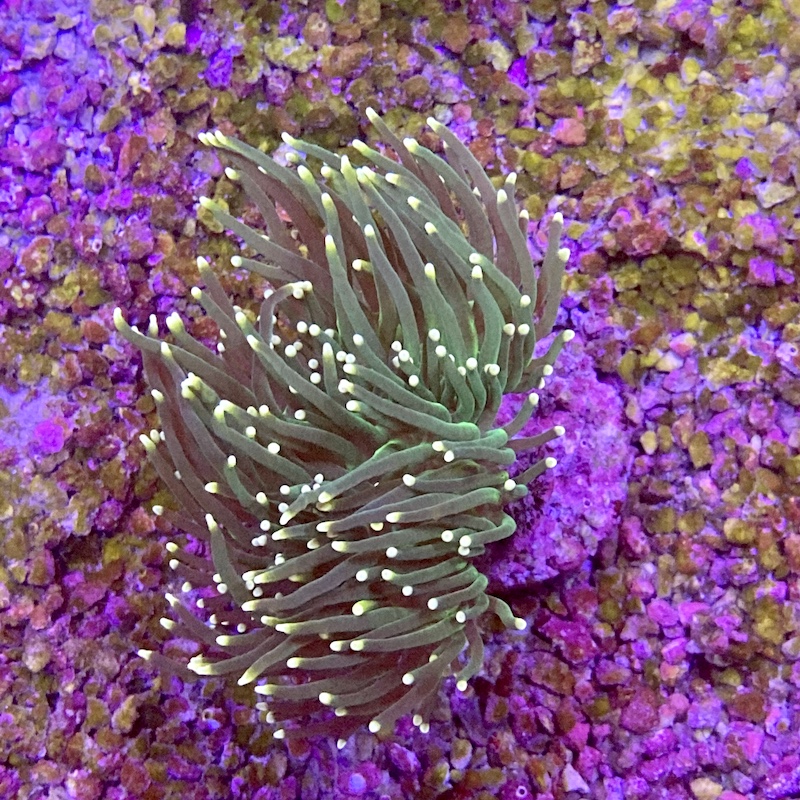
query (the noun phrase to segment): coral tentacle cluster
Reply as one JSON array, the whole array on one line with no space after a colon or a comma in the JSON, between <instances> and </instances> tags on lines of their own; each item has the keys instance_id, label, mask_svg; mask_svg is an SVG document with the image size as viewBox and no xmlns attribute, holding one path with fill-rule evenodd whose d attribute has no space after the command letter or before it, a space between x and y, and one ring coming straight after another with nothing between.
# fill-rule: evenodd
<instances>
[{"instance_id":1,"label":"coral tentacle cluster","mask_svg":"<svg viewBox=\"0 0 800 800\"><path fill-rule=\"evenodd\" d=\"M169 517L177 527L207 543L210 560L170 542L168 549L186 590L214 586L217 592L202 603L211 620L203 621L189 607L189 597L168 596L175 618L167 626L202 643L204 651L187 665L200 675L236 675L240 684L253 684L277 737L333 733L341 739L365 724L371 731L388 730L406 713L425 731L438 690L449 675L461 690L482 665L481 615L494 613L509 629L525 629L504 601L486 593L487 579L470 562L488 544L512 535L516 524L502 507L527 493L527 484L556 460L542 457L513 479L509 471L518 456L564 433L558 426L534 437L518 436L536 407L538 389L571 331L561 332L544 355L534 357L534 343L553 328L568 250L559 248L562 218L554 214L538 275L528 248L528 215L515 207L513 173L498 190L469 150L443 124L428 121L443 143L447 161L412 139L400 141L371 109L368 117L395 157L354 141L361 164L285 134L293 168L282 166L260 151L219 132L200 134L201 142L225 153L229 177L240 182L263 216L267 236L244 224L207 197L199 201L222 225L241 238L252 257L235 256L231 263L266 278L270 285L256 317L233 305L204 258L197 261L205 287L191 293L220 329L216 354L190 336L176 313L166 319L171 342L161 341L154 317L143 334L115 311L116 328L139 349L163 428L141 439L180 510ZM507 393L529 393L516 416L504 426L496 426L500 402Z\"/></svg>"}]
</instances>

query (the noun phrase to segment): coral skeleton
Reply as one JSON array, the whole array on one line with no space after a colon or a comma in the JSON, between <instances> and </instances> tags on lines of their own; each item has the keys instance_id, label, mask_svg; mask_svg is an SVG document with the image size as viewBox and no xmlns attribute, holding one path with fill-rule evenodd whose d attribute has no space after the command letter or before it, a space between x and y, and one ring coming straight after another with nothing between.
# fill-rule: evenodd
<instances>
[{"instance_id":1,"label":"coral skeleton","mask_svg":"<svg viewBox=\"0 0 800 800\"><path fill-rule=\"evenodd\" d=\"M354 140L354 160L284 134L290 166L282 166L261 151L219 132L200 134L200 141L225 153L228 178L239 181L264 218L266 236L233 217L214 199L199 200L220 224L241 238L250 256L234 256L230 262L270 282L257 316L234 306L203 257L196 262L206 289L194 288L191 294L220 329L216 353L193 338L175 312L165 319L171 342L161 340L154 316L143 334L115 311L116 328L138 348L163 428L140 438L174 500L175 510L155 509L181 530L205 542L210 559L170 542L171 565L185 582L183 596L167 595L174 617L164 626L203 645L187 667L201 676L235 675L240 685L252 684L277 738L331 734L343 741L361 727L391 733L397 720L407 714L425 732L445 678L463 692L484 661L480 618L493 614L512 631L526 628L505 602L487 593L487 580L470 561L490 544L513 534L516 522L502 508L527 493L527 484L557 462L543 457L512 479L509 471L519 456L565 433L559 425L535 436L519 436L536 408L540 390L571 330L558 334L545 354L534 358L534 346L554 325L568 250L558 247L563 219L552 216L543 260L537 270L528 247L528 214L515 206L515 174L496 187L466 146L435 119L428 123L442 141L446 160L412 139L400 140L371 109L367 116L394 157ZM513 420L496 425L501 399L510 392L528 395ZM152 650L139 652L164 667L169 660ZM192 592L211 587L216 591L198 602Z\"/></svg>"}]
</instances>

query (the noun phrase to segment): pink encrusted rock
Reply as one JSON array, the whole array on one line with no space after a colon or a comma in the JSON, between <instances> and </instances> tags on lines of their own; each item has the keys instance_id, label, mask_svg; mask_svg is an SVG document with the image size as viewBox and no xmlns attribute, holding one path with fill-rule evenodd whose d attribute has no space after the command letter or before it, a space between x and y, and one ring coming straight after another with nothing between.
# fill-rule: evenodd
<instances>
[{"instance_id":1,"label":"pink encrusted rock","mask_svg":"<svg viewBox=\"0 0 800 800\"><path fill-rule=\"evenodd\" d=\"M587 136L585 124L582 120L574 118L563 118L557 120L553 126L551 134L556 141L562 144L573 146L578 146L586 143Z\"/></svg>"},{"instance_id":2,"label":"pink encrusted rock","mask_svg":"<svg viewBox=\"0 0 800 800\"><path fill-rule=\"evenodd\" d=\"M685 626L689 625L692 621L694 615L701 613L707 613L709 610L709 606L706 602L687 601L678 604L677 610L681 624Z\"/></svg>"},{"instance_id":3,"label":"pink encrusted rock","mask_svg":"<svg viewBox=\"0 0 800 800\"><path fill-rule=\"evenodd\" d=\"M97 200L97 206L104 210L127 211L132 207L134 200L134 190L129 186L121 185L112 187L100 197Z\"/></svg>"},{"instance_id":4,"label":"pink encrusted rock","mask_svg":"<svg viewBox=\"0 0 800 800\"><path fill-rule=\"evenodd\" d=\"M339 776L339 789L345 797L360 797L366 794L375 788L380 783L381 777L381 773L378 767L370 762L362 762L356 766L351 770L341 772Z\"/></svg>"},{"instance_id":5,"label":"pink encrusted rock","mask_svg":"<svg viewBox=\"0 0 800 800\"><path fill-rule=\"evenodd\" d=\"M595 672L596 679L602 686L625 685L630 679L632 673L630 669L606 659L602 659L597 665Z\"/></svg>"},{"instance_id":6,"label":"pink encrusted rock","mask_svg":"<svg viewBox=\"0 0 800 800\"><path fill-rule=\"evenodd\" d=\"M635 616L630 616L626 621L620 634L620 638L624 641L640 643L648 636L653 636L659 631L655 623L645 616L640 614Z\"/></svg>"},{"instance_id":7,"label":"pink encrusted rock","mask_svg":"<svg viewBox=\"0 0 800 800\"><path fill-rule=\"evenodd\" d=\"M591 729L590 724L583 722L577 722L566 735L566 739L576 750L580 751L586 746Z\"/></svg>"},{"instance_id":8,"label":"pink encrusted rock","mask_svg":"<svg viewBox=\"0 0 800 800\"><path fill-rule=\"evenodd\" d=\"M590 358L576 338L561 352L554 372L541 393L540 409L519 435L534 436L557 424L564 424L567 432L538 453L521 455L514 470L521 470L544 455L552 453L559 463L531 484L529 494L507 508L519 527L513 536L488 548L486 555L476 560L476 566L490 578L490 592L511 588L533 588L538 581L575 570L618 530L618 515L626 493L627 475L633 460L633 451L622 434L622 404L618 394L600 381ZM513 417L524 398L519 395L505 399L498 415L498 425L506 424ZM549 337L537 344L537 353L545 351Z\"/></svg>"},{"instance_id":9,"label":"pink encrusted rock","mask_svg":"<svg viewBox=\"0 0 800 800\"><path fill-rule=\"evenodd\" d=\"M752 235L753 239L753 244L757 247L768 251L772 251L777 247L779 240L779 232L776 221L769 216L758 213L743 216L739 224L742 230Z\"/></svg>"},{"instance_id":10,"label":"pink encrusted rock","mask_svg":"<svg viewBox=\"0 0 800 800\"><path fill-rule=\"evenodd\" d=\"M674 730L670 727L666 727L658 730L646 737L643 743L644 751L648 757L653 758L670 754L678 746L678 737Z\"/></svg>"},{"instance_id":11,"label":"pink encrusted rock","mask_svg":"<svg viewBox=\"0 0 800 800\"><path fill-rule=\"evenodd\" d=\"M138 260L144 258L152 252L155 244L155 240L149 225L145 222L134 218L127 221L123 228L118 235L117 253L122 260Z\"/></svg>"},{"instance_id":12,"label":"pink encrusted rock","mask_svg":"<svg viewBox=\"0 0 800 800\"><path fill-rule=\"evenodd\" d=\"M649 795L650 787L647 781L643 778L639 776L629 776L624 781L624 787L622 797L626 800L643 800Z\"/></svg>"},{"instance_id":13,"label":"pink encrusted rock","mask_svg":"<svg viewBox=\"0 0 800 800\"><path fill-rule=\"evenodd\" d=\"M589 622L593 622L599 604L597 589L594 587L583 583L572 584L563 590L563 599L571 614L578 616Z\"/></svg>"},{"instance_id":14,"label":"pink encrusted rock","mask_svg":"<svg viewBox=\"0 0 800 800\"><path fill-rule=\"evenodd\" d=\"M629 555L638 559L645 559L650 553L650 546L640 518L636 517L626 517L622 522L620 526L620 532L622 541Z\"/></svg>"},{"instance_id":15,"label":"pink encrusted rock","mask_svg":"<svg viewBox=\"0 0 800 800\"><path fill-rule=\"evenodd\" d=\"M763 729L746 723L738 722L731 722L725 743L736 749L740 750L745 759L751 764L755 764L758 760L761 753L765 738Z\"/></svg>"},{"instance_id":16,"label":"pink encrusted rock","mask_svg":"<svg viewBox=\"0 0 800 800\"><path fill-rule=\"evenodd\" d=\"M771 429L775 422L777 407L774 399L757 396L750 403L747 414L748 421L758 432L765 433Z\"/></svg>"},{"instance_id":17,"label":"pink encrusted rock","mask_svg":"<svg viewBox=\"0 0 800 800\"><path fill-rule=\"evenodd\" d=\"M105 595L107 590L106 587L90 581L86 581L79 584L71 591L69 601L71 610L78 613L88 610L102 599Z\"/></svg>"},{"instance_id":18,"label":"pink encrusted rock","mask_svg":"<svg viewBox=\"0 0 800 800\"><path fill-rule=\"evenodd\" d=\"M98 800L102 795L104 786L103 782L97 777L93 775L86 769L74 770L67 778L65 784L67 795L71 800Z\"/></svg>"},{"instance_id":19,"label":"pink encrusted rock","mask_svg":"<svg viewBox=\"0 0 800 800\"><path fill-rule=\"evenodd\" d=\"M0 73L0 102L3 102L13 95L13 94L22 83L22 82L18 75L10 72Z\"/></svg>"},{"instance_id":20,"label":"pink encrusted rock","mask_svg":"<svg viewBox=\"0 0 800 800\"><path fill-rule=\"evenodd\" d=\"M722 702L715 694L711 693L699 701L692 703L687 712L687 723L691 728L698 729L710 729L715 727L720 721L722 712Z\"/></svg>"},{"instance_id":21,"label":"pink encrusted rock","mask_svg":"<svg viewBox=\"0 0 800 800\"><path fill-rule=\"evenodd\" d=\"M704 3L699 0L680 0L672 9L667 17L666 24L671 28L678 31L685 32L689 30L698 17L702 17L706 7Z\"/></svg>"},{"instance_id":22,"label":"pink encrusted rock","mask_svg":"<svg viewBox=\"0 0 800 800\"><path fill-rule=\"evenodd\" d=\"M88 91L86 85L80 85L71 91L65 94L59 103L58 108L58 113L63 116L69 115L84 107L87 101Z\"/></svg>"},{"instance_id":23,"label":"pink encrusted rock","mask_svg":"<svg viewBox=\"0 0 800 800\"><path fill-rule=\"evenodd\" d=\"M616 232L615 243L625 254L634 257L641 257L660 253L670 236L663 221L655 214L650 213L643 218L624 222L620 224Z\"/></svg>"},{"instance_id":24,"label":"pink encrusted rock","mask_svg":"<svg viewBox=\"0 0 800 800\"><path fill-rule=\"evenodd\" d=\"M47 196L32 197L28 200L20 215L20 219L23 225L28 232L41 232L45 230L45 225L54 216L54 209L51 201Z\"/></svg>"},{"instance_id":25,"label":"pink encrusted rock","mask_svg":"<svg viewBox=\"0 0 800 800\"><path fill-rule=\"evenodd\" d=\"M560 647L567 661L574 664L582 664L596 656L597 646L592 638L590 628L583 622L561 620L552 616L539 630L543 635L551 638L556 645Z\"/></svg>"},{"instance_id":26,"label":"pink encrusted rock","mask_svg":"<svg viewBox=\"0 0 800 800\"><path fill-rule=\"evenodd\" d=\"M622 778L618 777L605 777L602 782L603 789L605 793L606 800L625 800L624 787L624 782Z\"/></svg>"},{"instance_id":27,"label":"pink encrusted rock","mask_svg":"<svg viewBox=\"0 0 800 800\"><path fill-rule=\"evenodd\" d=\"M659 675L662 681L665 686L674 687L682 676L686 673L687 669L686 664L682 662L676 665L672 665L664 661L659 666Z\"/></svg>"},{"instance_id":28,"label":"pink encrusted rock","mask_svg":"<svg viewBox=\"0 0 800 800\"><path fill-rule=\"evenodd\" d=\"M392 742L389 746L389 757L395 767L403 774L415 774L420 768L420 763L419 759L415 753L396 742Z\"/></svg>"},{"instance_id":29,"label":"pink encrusted rock","mask_svg":"<svg viewBox=\"0 0 800 800\"><path fill-rule=\"evenodd\" d=\"M643 574L640 572L634 572L628 576L626 581L630 596L643 600L650 598L656 593L656 589L649 575Z\"/></svg>"},{"instance_id":30,"label":"pink encrusted rock","mask_svg":"<svg viewBox=\"0 0 800 800\"><path fill-rule=\"evenodd\" d=\"M112 295L115 301L119 303L130 299L133 293L128 273L125 267L117 261L104 261L100 266L103 288L107 289Z\"/></svg>"},{"instance_id":31,"label":"pink encrusted rock","mask_svg":"<svg viewBox=\"0 0 800 800\"><path fill-rule=\"evenodd\" d=\"M204 78L207 84L213 88L220 89L225 89L230 85L233 74L233 58L235 54L230 49L220 49L212 58L207 69L204 71ZM240 87L240 90L245 87Z\"/></svg>"},{"instance_id":32,"label":"pink encrusted rock","mask_svg":"<svg viewBox=\"0 0 800 800\"><path fill-rule=\"evenodd\" d=\"M638 9L631 7L625 8L615 7L608 15L608 24L610 29L616 34L620 36L632 33L637 28L640 23L641 14Z\"/></svg>"},{"instance_id":33,"label":"pink encrusted rock","mask_svg":"<svg viewBox=\"0 0 800 800\"><path fill-rule=\"evenodd\" d=\"M40 421L34 428L34 435L31 444L31 451L43 455L49 455L60 452L64 446L66 438L66 430L63 423L52 419Z\"/></svg>"},{"instance_id":34,"label":"pink encrusted rock","mask_svg":"<svg viewBox=\"0 0 800 800\"><path fill-rule=\"evenodd\" d=\"M58 142L58 132L53 126L43 126L32 133L24 152L25 165L27 169L41 172L62 162L66 151L66 146Z\"/></svg>"},{"instance_id":35,"label":"pink encrusted rock","mask_svg":"<svg viewBox=\"0 0 800 800\"><path fill-rule=\"evenodd\" d=\"M596 748L589 746L584 746L579 753L577 765L578 770L590 784L595 783L599 775L599 770L603 765L607 756Z\"/></svg>"},{"instance_id":36,"label":"pink encrusted rock","mask_svg":"<svg viewBox=\"0 0 800 800\"><path fill-rule=\"evenodd\" d=\"M697 768L698 760L697 753L699 748L695 747L693 742L689 742L686 746L681 748L678 752L673 754L672 761L672 774L677 778L681 778L687 775L693 774Z\"/></svg>"},{"instance_id":37,"label":"pink encrusted rock","mask_svg":"<svg viewBox=\"0 0 800 800\"><path fill-rule=\"evenodd\" d=\"M699 368L695 358L688 358L682 366L672 371L665 375L663 383L663 387L672 393L677 394L690 391L696 386L699 380Z\"/></svg>"},{"instance_id":38,"label":"pink encrusted rock","mask_svg":"<svg viewBox=\"0 0 800 800\"><path fill-rule=\"evenodd\" d=\"M632 698L625 707L620 718L620 723L625 729L634 733L643 734L653 729L659 724L658 697L652 689L643 686L638 688Z\"/></svg>"},{"instance_id":39,"label":"pink encrusted rock","mask_svg":"<svg viewBox=\"0 0 800 800\"><path fill-rule=\"evenodd\" d=\"M662 658L669 664L676 665L682 662L686 656L687 639L684 636L665 643L661 650Z\"/></svg>"},{"instance_id":40,"label":"pink encrusted rock","mask_svg":"<svg viewBox=\"0 0 800 800\"><path fill-rule=\"evenodd\" d=\"M639 775L649 783L653 784L661 781L672 772L672 759L668 756L659 756L644 762L639 768Z\"/></svg>"},{"instance_id":41,"label":"pink encrusted rock","mask_svg":"<svg viewBox=\"0 0 800 800\"><path fill-rule=\"evenodd\" d=\"M669 348L683 359L692 353L697 346L697 342L695 336L689 332L677 335L672 338L669 343Z\"/></svg>"},{"instance_id":42,"label":"pink encrusted rock","mask_svg":"<svg viewBox=\"0 0 800 800\"><path fill-rule=\"evenodd\" d=\"M800 756L793 754L782 759L769 770L763 782L763 796L768 800L779 800L783 798L796 797L800 790Z\"/></svg>"},{"instance_id":43,"label":"pink encrusted rock","mask_svg":"<svg viewBox=\"0 0 800 800\"><path fill-rule=\"evenodd\" d=\"M666 725L672 725L676 719L683 719L687 712L690 705L688 698L682 694L678 692L670 695L664 704L660 708L662 723Z\"/></svg>"},{"instance_id":44,"label":"pink encrusted rock","mask_svg":"<svg viewBox=\"0 0 800 800\"><path fill-rule=\"evenodd\" d=\"M775 286L776 263L770 259L762 257L752 257L748 264L748 272L747 279L749 283L761 286Z\"/></svg>"},{"instance_id":45,"label":"pink encrusted rock","mask_svg":"<svg viewBox=\"0 0 800 800\"><path fill-rule=\"evenodd\" d=\"M678 613L671 604L662 599L656 599L647 604L647 614L649 618L658 624L663 628L675 626L679 621Z\"/></svg>"}]
</instances>

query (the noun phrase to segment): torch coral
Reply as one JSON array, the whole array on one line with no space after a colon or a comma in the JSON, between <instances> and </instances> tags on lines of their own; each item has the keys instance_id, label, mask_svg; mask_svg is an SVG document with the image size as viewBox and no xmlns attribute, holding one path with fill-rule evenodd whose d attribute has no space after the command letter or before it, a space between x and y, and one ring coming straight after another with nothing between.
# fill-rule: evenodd
<instances>
[{"instance_id":1,"label":"torch coral","mask_svg":"<svg viewBox=\"0 0 800 800\"><path fill-rule=\"evenodd\" d=\"M184 589L216 585L217 593L202 604L213 615L208 626L173 595L168 595L176 620L169 625L207 645L188 665L198 675L236 674L241 685L255 682L268 721L278 723L275 736L348 735L361 726L387 731L406 713L424 730L441 681L454 674L459 690L482 666L483 648L478 619L491 612L512 630L526 627L504 602L486 593L487 579L469 562L490 543L512 535L516 525L502 505L527 493L526 485L556 460L543 457L512 480L508 470L521 453L563 434L559 426L535 437L518 437L538 402L536 393L571 331L561 332L544 356L534 358L534 343L552 330L567 251L558 247L562 218L554 214L544 258L537 277L527 244L528 215L515 209L513 173L498 190L470 152L444 125L428 120L444 144L447 162L412 139L400 141L371 109L367 116L397 157L396 161L358 141L352 143L365 165L284 134L295 170L278 164L258 150L218 132L201 134L202 143L222 150L233 165L226 174L242 184L263 215L268 237L240 222L207 197L200 204L263 260L234 256L231 263L262 276L272 284L255 319L231 303L203 257L197 263L206 288L191 293L221 329L217 355L189 336L176 313L165 320L174 343L161 342L154 317L145 336L115 312L116 328L139 349L163 427L141 440L181 510L174 524L209 543L211 563L171 542L172 564L187 580ZM503 427L493 427L503 394L531 392L514 419ZM317 178L306 159L323 162Z\"/></svg>"}]
</instances>

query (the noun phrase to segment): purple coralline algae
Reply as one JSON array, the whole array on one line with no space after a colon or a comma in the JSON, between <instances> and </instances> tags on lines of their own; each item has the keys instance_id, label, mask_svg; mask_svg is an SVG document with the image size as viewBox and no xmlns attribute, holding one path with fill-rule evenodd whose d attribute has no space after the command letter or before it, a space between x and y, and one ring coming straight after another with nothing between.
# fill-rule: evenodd
<instances>
[{"instance_id":1,"label":"purple coralline algae","mask_svg":"<svg viewBox=\"0 0 800 800\"><path fill-rule=\"evenodd\" d=\"M542 394L541 411L522 431L526 436L541 433L543 420L565 426L566 432L550 450L558 456L558 467L540 478L536 492L515 503L511 510L519 525L514 538L497 545L486 559L487 573L494 582L505 589L533 588L536 583L576 569L587 560L596 556L602 542L611 537L616 541L621 509L627 493L627 474L633 460L633 449L627 444L621 399L614 388L601 382L579 340L574 340L561 355L561 368L548 378ZM506 406L510 419L520 401L508 400Z\"/></svg>"},{"instance_id":2,"label":"purple coralline algae","mask_svg":"<svg viewBox=\"0 0 800 800\"><path fill-rule=\"evenodd\" d=\"M6 0L0 14L0 798L93 800L339 800L538 798L542 800L788 800L800 793L800 262L799 8L795 0L580 3L432 0L403 3L355 0L320 3L154 2ZM557 328L577 331L542 390L536 426L564 425L565 437L547 446L559 462L518 508L518 533L486 556L493 587L530 626L524 638L488 630L484 669L462 693L446 684L425 735L404 719L393 737L359 732L339 752L332 741L280 742L259 722L248 687L155 672L135 651L158 648L180 663L197 654L197 645L164 630L165 591L177 592L164 547L178 533L152 510L172 502L137 442L158 420L135 354L114 331L113 307L140 321L179 312L191 334L212 348L219 338L191 295L199 254L218 266L223 289L248 314L266 283L226 266L238 247L196 200L212 195L240 219L261 222L216 155L198 149L198 132L219 129L283 160L282 132L356 158L346 145L365 131L367 106L377 109L392 128L436 151L440 142L424 126L428 115L447 125L493 176L517 172L517 191L532 221L562 213L569 258ZM542 230L527 231L535 257L541 254ZM206 557L201 541L181 539L195 556Z\"/></svg>"}]
</instances>

